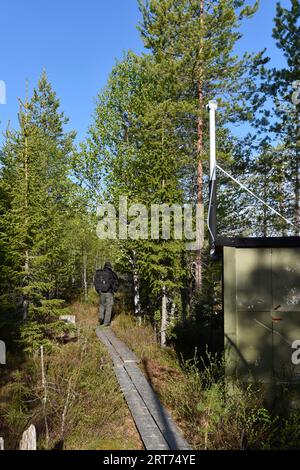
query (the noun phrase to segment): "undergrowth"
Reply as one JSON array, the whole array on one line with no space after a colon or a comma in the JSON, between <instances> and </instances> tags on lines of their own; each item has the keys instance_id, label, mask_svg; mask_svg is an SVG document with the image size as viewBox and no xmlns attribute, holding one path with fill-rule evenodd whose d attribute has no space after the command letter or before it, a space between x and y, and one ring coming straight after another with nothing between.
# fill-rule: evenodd
<instances>
[{"instance_id":1,"label":"undergrowth","mask_svg":"<svg viewBox=\"0 0 300 470\"><path fill-rule=\"evenodd\" d=\"M172 348L161 349L156 342L151 325L139 326L134 317L122 315L117 318L113 327L118 336L141 358L145 374L183 432L188 442L196 449L220 450L259 449L300 449L300 410L291 410L287 416L278 415L266 406L264 398L264 388L259 384L244 384L224 378L224 360L208 354L199 364L197 351L193 359L185 361L177 357Z\"/></svg>"},{"instance_id":2,"label":"undergrowth","mask_svg":"<svg viewBox=\"0 0 300 470\"><path fill-rule=\"evenodd\" d=\"M93 305L75 304L72 309L77 317L77 336L73 341L63 345L56 345L44 350L44 381L42 371L41 350L36 350L34 354L28 354L25 361L5 375L5 383L0 390L0 434L4 439L6 449L17 449L23 431L31 424L36 425L38 440L38 449L100 449L117 450L141 448L140 440L114 374L113 367L106 350L95 335L96 309Z\"/></svg>"}]
</instances>

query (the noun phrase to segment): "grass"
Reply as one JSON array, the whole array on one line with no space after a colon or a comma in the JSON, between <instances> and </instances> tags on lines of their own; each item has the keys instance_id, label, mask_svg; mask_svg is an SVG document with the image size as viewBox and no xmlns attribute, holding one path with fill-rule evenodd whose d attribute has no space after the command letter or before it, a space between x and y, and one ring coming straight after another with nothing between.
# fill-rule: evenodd
<instances>
[{"instance_id":1,"label":"grass","mask_svg":"<svg viewBox=\"0 0 300 470\"><path fill-rule=\"evenodd\" d=\"M5 449L16 449L23 431L32 423L37 427L38 449L130 450L142 449L141 441L116 379L111 361L105 348L98 340L94 331L97 320L97 297L92 295L87 304L75 303L71 308L77 319L77 334L73 341L63 345L56 344L50 351L45 351L45 367L47 386L47 398L45 408L42 403L46 392L42 382L40 353L20 357L15 355L9 359L10 367L6 368L0 393L0 435L5 438ZM121 314L114 319L112 327L115 332L141 359L141 367L147 378L183 432L190 445L195 449L300 449L300 412L296 410L285 417L279 416L265 407L262 387L258 385L247 386L226 381L223 373L225 364L213 357L208 357L200 368L197 359L182 362L172 348L161 348L156 342L152 326L146 324L138 325L133 316Z\"/></svg>"},{"instance_id":2,"label":"grass","mask_svg":"<svg viewBox=\"0 0 300 470\"><path fill-rule=\"evenodd\" d=\"M96 337L94 330L97 319L97 307L92 303L86 305L78 303L72 306L72 312L77 316L77 338L72 342L55 347L51 352L45 352L45 367L47 383L47 399L45 409L43 406L44 390L41 374L41 362L39 354L28 356L23 364L11 371L0 391L0 435L4 437L6 449L16 449L23 431L30 424L36 424L39 449L102 450L133 450L143 448L140 439L116 379L111 361L106 350ZM48 426L48 437L46 432Z\"/></svg>"},{"instance_id":3,"label":"grass","mask_svg":"<svg viewBox=\"0 0 300 470\"><path fill-rule=\"evenodd\" d=\"M169 410L173 418L181 429L190 445L195 449L222 450L253 449L300 449L300 410L292 411L289 416L281 417L265 407L263 389L260 385L256 384L246 386L237 382L230 382L224 378L224 366L223 361L212 356L206 357L202 364L197 363L197 355L195 351L195 359L183 363L177 357L173 348L162 349L156 344L153 331L150 325L139 326L133 316L119 315L113 323L114 331L137 355L142 361L143 371L164 404Z\"/></svg>"},{"instance_id":4,"label":"grass","mask_svg":"<svg viewBox=\"0 0 300 470\"><path fill-rule=\"evenodd\" d=\"M149 360L156 361L161 365L168 367L169 366L174 368L180 371L180 366L178 362L176 352L171 348L166 348L162 349L156 341L154 332L152 326L144 323L141 328L135 320L134 316L121 314L113 321L112 326L113 329L121 340L125 342L137 355L144 362Z\"/></svg>"}]
</instances>

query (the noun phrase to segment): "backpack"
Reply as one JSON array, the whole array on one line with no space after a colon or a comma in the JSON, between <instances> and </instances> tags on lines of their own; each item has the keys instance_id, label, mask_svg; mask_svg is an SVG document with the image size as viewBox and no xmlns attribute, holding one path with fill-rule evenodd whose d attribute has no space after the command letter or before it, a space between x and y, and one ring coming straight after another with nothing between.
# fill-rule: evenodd
<instances>
[{"instance_id":1,"label":"backpack","mask_svg":"<svg viewBox=\"0 0 300 470\"><path fill-rule=\"evenodd\" d=\"M119 286L119 281L117 276L113 271L112 276L111 286L113 291L115 294L118 290Z\"/></svg>"},{"instance_id":2,"label":"backpack","mask_svg":"<svg viewBox=\"0 0 300 470\"><path fill-rule=\"evenodd\" d=\"M94 282L95 287L98 293L103 292L101 293L106 293L110 290L112 281L112 276L110 271L101 269L102 270L97 270L95 275Z\"/></svg>"}]
</instances>

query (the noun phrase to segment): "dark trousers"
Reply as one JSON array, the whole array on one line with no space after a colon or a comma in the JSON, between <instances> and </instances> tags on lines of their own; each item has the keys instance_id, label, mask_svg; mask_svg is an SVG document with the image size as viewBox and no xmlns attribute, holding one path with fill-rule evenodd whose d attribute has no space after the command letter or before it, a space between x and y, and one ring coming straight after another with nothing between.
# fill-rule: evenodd
<instances>
[{"instance_id":1,"label":"dark trousers","mask_svg":"<svg viewBox=\"0 0 300 470\"><path fill-rule=\"evenodd\" d=\"M106 293L101 293L100 295L99 316L99 321L105 325L109 325L111 321L112 308L114 303L114 296L112 293L108 292Z\"/></svg>"}]
</instances>

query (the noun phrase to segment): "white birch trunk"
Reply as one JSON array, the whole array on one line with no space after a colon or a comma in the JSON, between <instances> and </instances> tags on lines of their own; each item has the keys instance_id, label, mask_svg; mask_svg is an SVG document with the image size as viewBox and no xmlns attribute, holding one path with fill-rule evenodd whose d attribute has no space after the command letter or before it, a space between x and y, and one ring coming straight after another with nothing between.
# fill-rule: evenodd
<instances>
[{"instance_id":1,"label":"white birch trunk","mask_svg":"<svg viewBox=\"0 0 300 470\"><path fill-rule=\"evenodd\" d=\"M47 390L47 384L44 365L44 351L43 346L40 347L41 359L41 368L42 382L42 386L44 391L44 395L42 399L43 411L45 427L46 443L46 449L48 448L49 438L49 431L47 413L47 401L48 397Z\"/></svg>"},{"instance_id":2,"label":"white birch trunk","mask_svg":"<svg viewBox=\"0 0 300 470\"><path fill-rule=\"evenodd\" d=\"M167 311L167 298L166 291L165 287L163 287L162 294L162 301L161 320L161 346L164 347L166 346L166 333L168 316Z\"/></svg>"},{"instance_id":3,"label":"white birch trunk","mask_svg":"<svg viewBox=\"0 0 300 470\"><path fill-rule=\"evenodd\" d=\"M139 323L140 326L142 322L142 321L140 301L140 292L139 277L137 268L136 263L135 253L133 251L133 256L131 260L132 264L133 279L134 291L134 307L135 315L138 319Z\"/></svg>"},{"instance_id":4,"label":"white birch trunk","mask_svg":"<svg viewBox=\"0 0 300 470\"><path fill-rule=\"evenodd\" d=\"M87 276L87 255L85 252L83 255L83 279L84 297L84 301L86 302L88 297L88 293Z\"/></svg>"}]
</instances>

